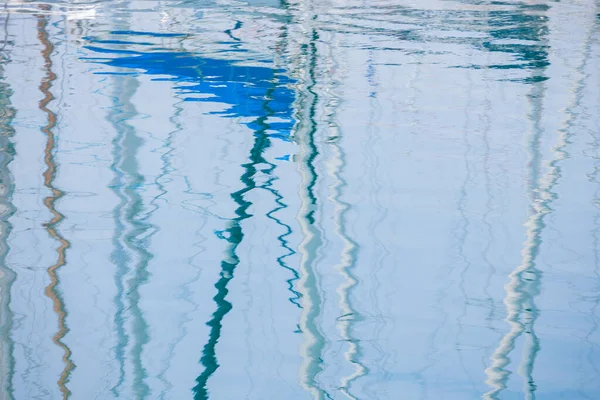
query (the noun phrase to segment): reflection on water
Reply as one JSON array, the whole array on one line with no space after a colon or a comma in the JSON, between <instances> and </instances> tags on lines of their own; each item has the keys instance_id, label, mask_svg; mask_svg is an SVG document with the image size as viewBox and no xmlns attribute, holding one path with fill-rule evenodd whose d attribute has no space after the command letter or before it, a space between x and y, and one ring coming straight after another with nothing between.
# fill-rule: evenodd
<instances>
[{"instance_id":1,"label":"reflection on water","mask_svg":"<svg viewBox=\"0 0 600 400\"><path fill-rule=\"evenodd\" d=\"M600 95L600 4L596 1L509 1L427 0L416 5L400 0L377 2L246 1L7 2L0 13L0 285L0 398L255 399L434 399L598 398L599 312L597 151Z\"/></svg>"},{"instance_id":2,"label":"reflection on water","mask_svg":"<svg viewBox=\"0 0 600 400\"><path fill-rule=\"evenodd\" d=\"M11 202L13 187L12 178L9 168L9 163L13 160L14 151L12 147L11 136L15 133L11 124L14 117L14 109L10 102L11 89L5 78L5 65L10 59L8 54L3 53L0 60L0 161L0 208L1 212L0 225L0 329L0 362L2 373L0 377L0 391L2 398L9 398L12 390L12 376L14 372L14 345L10 339L10 332L13 322L13 315L10 308L10 288L16 273L6 264L6 256L9 249L7 239L11 229L9 218L14 212L14 207ZM4 34L3 39L4 43L3 52L6 47L8 37L7 32L10 15L3 17Z\"/></svg>"},{"instance_id":3,"label":"reflection on water","mask_svg":"<svg viewBox=\"0 0 600 400\"><path fill-rule=\"evenodd\" d=\"M58 315L58 331L53 337L53 342L64 351L63 360L65 366L57 382L63 398L68 398L71 393L66 386L70 372L74 367L71 358L71 349L61 341L68 332L66 324L66 312L64 302L58 288L59 283L58 270L67 263L66 253L70 243L57 231L57 226L66 217L56 209L56 202L64 196L63 192L54 185L54 181L57 167L54 158L56 139L53 131L56 126L57 117L55 113L48 108L49 103L54 99L50 90L57 76L52 70L52 61L50 56L54 49L54 45L49 40L47 30L48 21L46 17L40 16L38 20L38 38L42 45L42 57L44 61L44 68L46 73L39 88L44 97L39 103L40 110L47 115L47 124L40 128L47 138L44 150L44 161L47 168L43 173L44 184L50 191L50 195L44 198L44 204L51 214L53 218L45 225L49 235L58 242L57 259L47 270L51 281L45 289L45 294L52 300L54 312Z\"/></svg>"}]
</instances>

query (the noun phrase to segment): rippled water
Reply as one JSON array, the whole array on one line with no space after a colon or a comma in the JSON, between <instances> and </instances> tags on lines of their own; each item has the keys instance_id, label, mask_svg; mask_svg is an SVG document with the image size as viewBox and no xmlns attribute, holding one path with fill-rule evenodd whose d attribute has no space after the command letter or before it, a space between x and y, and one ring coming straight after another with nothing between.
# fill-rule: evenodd
<instances>
[{"instance_id":1,"label":"rippled water","mask_svg":"<svg viewBox=\"0 0 600 400\"><path fill-rule=\"evenodd\" d=\"M310 0L35 1L7 1L0 12L0 399L445 399L600 399L600 0L522 1L439 0L317 1Z\"/></svg>"}]
</instances>

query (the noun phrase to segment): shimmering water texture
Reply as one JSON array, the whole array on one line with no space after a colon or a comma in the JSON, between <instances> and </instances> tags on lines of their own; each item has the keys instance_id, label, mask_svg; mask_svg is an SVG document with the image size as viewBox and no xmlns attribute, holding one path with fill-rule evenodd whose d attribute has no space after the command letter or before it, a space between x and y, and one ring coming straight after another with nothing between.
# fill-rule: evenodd
<instances>
[{"instance_id":1,"label":"shimmering water texture","mask_svg":"<svg viewBox=\"0 0 600 400\"><path fill-rule=\"evenodd\" d=\"M451 0L391 1L203 0L19 1L0 5L0 400L59 399L245 399L600 400L600 0L506 1Z\"/></svg>"}]
</instances>

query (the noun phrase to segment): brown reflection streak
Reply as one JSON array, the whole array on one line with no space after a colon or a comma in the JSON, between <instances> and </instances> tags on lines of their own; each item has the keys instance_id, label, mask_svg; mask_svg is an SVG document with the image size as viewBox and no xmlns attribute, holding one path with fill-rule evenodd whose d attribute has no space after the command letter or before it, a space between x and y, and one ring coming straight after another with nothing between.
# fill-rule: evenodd
<instances>
[{"instance_id":1,"label":"brown reflection streak","mask_svg":"<svg viewBox=\"0 0 600 400\"><path fill-rule=\"evenodd\" d=\"M43 16L38 16L37 28L38 32L37 36L43 47L42 54L46 74L39 87L44 97L39 103L40 110L47 114L48 122L42 129L47 138L44 154L44 159L47 169L43 174L45 186L51 191L51 195L44 199L44 203L52 215L52 219L45 225L49 235L61 244L56 250L58 257L57 262L48 268L48 272L51 282L45 289L45 294L53 301L53 308L58 316L58 331L51 340L64 351L62 359L65 365L57 383L64 399L68 398L71 393L66 386L70 372L74 367L71 357L71 351L68 346L61 342L68 330L65 323L66 313L63 302L57 292L58 278L57 273L59 268L66 264L66 250L70 247L70 243L57 232L56 226L64 219L64 215L57 211L55 205L56 201L63 197L64 193L52 185L57 170L53 155L56 142L52 129L56 126L56 115L47 106L55 98L50 91L52 83L56 78L56 74L51 71L52 65L51 54L54 50L54 46L49 39L48 33L46 29L48 24L47 18Z\"/></svg>"}]
</instances>

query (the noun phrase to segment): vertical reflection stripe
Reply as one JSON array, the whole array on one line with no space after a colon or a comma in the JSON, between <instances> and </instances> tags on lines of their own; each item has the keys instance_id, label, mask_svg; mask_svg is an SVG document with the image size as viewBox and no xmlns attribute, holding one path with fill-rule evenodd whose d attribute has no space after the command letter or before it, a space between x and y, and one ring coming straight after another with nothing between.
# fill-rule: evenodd
<instances>
[{"instance_id":1,"label":"vertical reflection stripe","mask_svg":"<svg viewBox=\"0 0 600 400\"><path fill-rule=\"evenodd\" d=\"M303 387L312 394L314 399L332 398L318 383L317 376L322 370L322 361L325 338L318 326L318 321L321 315L322 302L316 268L319 250L323 242L321 230L317 227L315 214L317 207L317 200L315 192L318 175L314 164L319 153L315 141L315 135L317 131L316 109L319 98L315 90L317 57L316 42L319 36L315 29L310 29L308 36L308 44L304 53L306 60L307 69L304 73L304 79L299 95L299 109L297 113L298 128L296 133L299 149L299 156L298 167L300 171L302 181L300 191L300 206L298 218L304 238L299 246L299 252L301 256L300 267L299 291L302 295L302 312L300 318L300 328L304 338L301 350L303 360L300 370L300 377Z\"/></svg>"},{"instance_id":2,"label":"vertical reflection stripe","mask_svg":"<svg viewBox=\"0 0 600 400\"><path fill-rule=\"evenodd\" d=\"M558 133L557 142L553 150L553 159L548 163L549 171L537 181L532 194L531 207L532 213L526 222L526 239L521 253L522 262L509 276L510 282L505 286L506 296L504 301L507 311L506 321L510 326L510 330L501 340L492 357L492 365L485 370L487 382L493 389L484 394L484 400L498 400L500 392L506 388L509 372L504 369L510 360L509 355L514 348L516 339L524 333L528 335L523 350L523 356L519 371L525 380L524 385L525 399L535 400L536 385L533 376L533 370L536 357L540 349L539 339L535 331L535 323L541 313L535 303L535 298L540 292L542 271L536 266L542 240L542 234L546 226L544 219L552 210L551 205L559 195L553 191L562 175L562 162L569 157L567 149L572 142L576 120L579 114L575 111L581 106L586 75L584 71L590 57L592 37L597 26L596 20L591 20L581 54L581 60L575 71L578 76L572 91L574 97L565 110L566 118ZM534 86L532 98L534 112L541 110L542 91ZM535 177L537 173L533 163L530 176ZM538 146L532 141L532 150L537 151ZM537 156L532 155L532 161ZM533 124L537 124L535 117Z\"/></svg>"},{"instance_id":3,"label":"vertical reflection stripe","mask_svg":"<svg viewBox=\"0 0 600 400\"><path fill-rule=\"evenodd\" d=\"M5 34L0 56L0 373L0 399L14 399L12 378L14 374L14 345L11 335L11 330L13 323L13 315L10 305L12 284L16 278L16 272L7 265L6 257L9 251L8 239L12 228L9 218L14 214L15 208L11 202L14 189L13 177L8 166L13 159L13 149L11 139L15 132L11 125L16 112L11 105L10 97L13 91L5 81L4 72L6 63L10 61L7 45L9 40L8 29L10 14L7 13L3 21Z\"/></svg>"},{"instance_id":4,"label":"vertical reflection stripe","mask_svg":"<svg viewBox=\"0 0 600 400\"><path fill-rule=\"evenodd\" d=\"M42 56L46 73L39 88L44 97L39 103L39 107L47 116L47 124L42 128L42 132L46 135L47 139L44 151L44 159L47 169L43 174L44 184L52 194L44 199L44 204L52 215L52 219L45 225L49 235L58 242L60 246L56 249L57 257L56 262L48 268L48 274L50 278L50 283L45 289L45 293L52 301L54 310L58 318L58 331L53 338L53 342L63 350L63 359L64 367L57 382L64 400L72 394L67 387L70 373L75 366L71 359L71 350L62 340L68 332L66 321L67 314L64 302L57 288L59 283L58 270L66 264L66 253L71 243L58 232L57 227L66 217L56 209L55 203L64 196L63 192L54 186L54 180L56 176L57 165L54 159L54 152L56 148L56 138L52 130L56 127L56 114L49 109L48 105L55 98L50 91L57 75L52 71L52 62L51 57L54 47L47 32L48 16L38 16L38 38L43 47Z\"/></svg>"},{"instance_id":5,"label":"vertical reflection stripe","mask_svg":"<svg viewBox=\"0 0 600 400\"><path fill-rule=\"evenodd\" d=\"M202 400L209 399L209 393L207 385L210 378L220 366L216 352L216 346L220 338L224 318L232 308L232 304L227 300L228 284L234 276L235 271L240 262L237 250L244 237L241 222L253 216L247 212L253 203L245 199L245 195L257 187L255 177L258 165L266 162L262 153L271 145L267 131L268 127L267 118L274 113L268 106L277 84L274 76L272 86L266 92L262 107L264 114L258 117L250 126L256 128L253 145L250 151L249 162L242 165L244 172L240 179L245 187L229 195L238 206L234 213L238 216L229 221L229 225L224 231L219 233L220 238L226 240L229 244L224 258L221 262L220 278L214 285L218 292L213 298L217 307L211 318L207 323L210 328L208 340L204 347L200 361L205 368L197 378L195 387L193 389L195 400Z\"/></svg>"}]
</instances>

